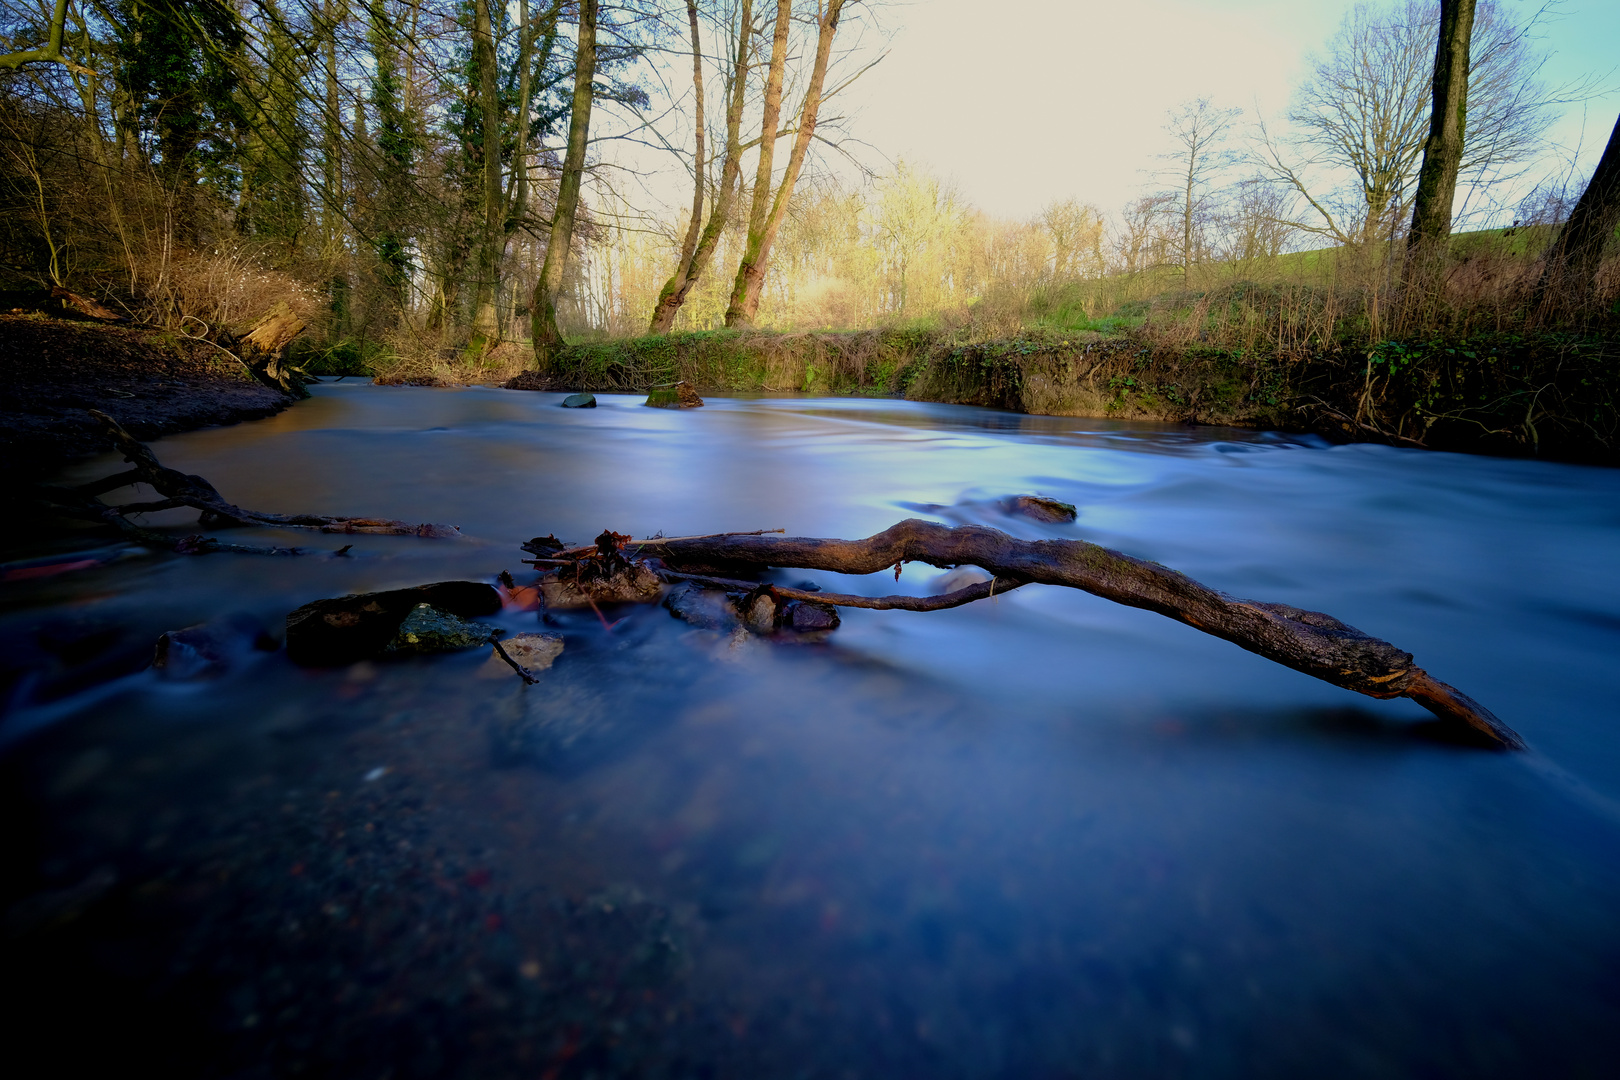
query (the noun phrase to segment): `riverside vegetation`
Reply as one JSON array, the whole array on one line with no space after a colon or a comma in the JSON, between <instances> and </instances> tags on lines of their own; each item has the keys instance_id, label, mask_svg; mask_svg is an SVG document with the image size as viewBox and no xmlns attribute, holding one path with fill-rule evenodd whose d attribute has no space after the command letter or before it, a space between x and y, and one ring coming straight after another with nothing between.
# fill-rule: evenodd
<instances>
[{"instance_id":1,"label":"riverside vegetation","mask_svg":"<svg viewBox=\"0 0 1620 1080\"><path fill-rule=\"evenodd\" d=\"M272 309L307 329L286 357L293 372L375 375L380 383L507 383L516 387L605 390L684 382L698 392L867 393L989 405L1035 413L1306 429L1336 438L1613 463L1620 451L1614 367L1620 286L1611 242L1620 219L1620 125L1588 182L1552 166L1546 134L1561 104L1600 92L1596 83L1546 86L1532 28L1491 0L1358 2L1307 70L1282 121L1268 121L1198 98L1169 111L1154 179L1115 215L1068 197L1019 222L983 214L925 169L903 161L847 180L815 159L847 134L817 110L869 65L853 26L869 7L747 0L499 5L384 0L359 8L277 0L252 24L226 3L54 9L0 3L0 284L21 305L68 291L136 324L225 351ZM654 130L693 181L690 208L674 213L629 204L588 151L627 127ZM659 57L690 54L691 88L668 81Z\"/></svg>"}]
</instances>

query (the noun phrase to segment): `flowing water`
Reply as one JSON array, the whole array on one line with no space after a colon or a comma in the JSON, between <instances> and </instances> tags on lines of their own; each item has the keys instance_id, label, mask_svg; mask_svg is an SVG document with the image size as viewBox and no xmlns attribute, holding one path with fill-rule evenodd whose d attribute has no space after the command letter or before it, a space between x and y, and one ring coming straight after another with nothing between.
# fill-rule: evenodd
<instances>
[{"instance_id":1,"label":"flowing water","mask_svg":"<svg viewBox=\"0 0 1620 1080\"><path fill-rule=\"evenodd\" d=\"M659 1077L1612 1076L1620 1018L1620 472L1215 430L1021 416L965 407L844 399L711 400L704 410L662 411L603 394L598 410L560 410L556 394L329 385L281 417L157 442L164 464L206 476L235 503L269 511L377 515L460 524L466 540L362 537L345 557L170 556L124 551L103 565L5 584L0 621L10 699L0 729L8 1058L51 1061L52 1075L143 1060L181 1075ZM230 616L274 628L299 603L346 592L525 571L517 544L545 532L586 543L605 527L639 536L775 528L799 535L862 537L910 516L1097 542L1174 567L1224 592L1323 611L1401 646L1517 728L1534 749L1514 756L1447 741L1412 703L1363 700L1154 615L1046 586L936 614L852 611L826 644L731 646L652 607L551 615L567 651L528 689L483 651L315 671L244 643L216 678L166 679L144 667L159 632ZM941 571L911 563L900 580L785 571L775 580L866 592L935 592ZM1046 526L1002 513L999 498L1040 492L1080 506L1076 524ZM336 548L346 539L239 529L230 538ZM72 469L81 482L116 468L110 456ZM532 613L497 616L510 630L541 629Z\"/></svg>"}]
</instances>

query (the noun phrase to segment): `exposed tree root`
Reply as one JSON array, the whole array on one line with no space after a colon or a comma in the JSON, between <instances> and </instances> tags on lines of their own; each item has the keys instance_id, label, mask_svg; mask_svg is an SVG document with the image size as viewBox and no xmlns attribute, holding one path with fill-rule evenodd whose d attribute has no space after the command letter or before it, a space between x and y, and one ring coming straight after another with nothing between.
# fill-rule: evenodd
<instances>
[{"instance_id":1,"label":"exposed tree root","mask_svg":"<svg viewBox=\"0 0 1620 1080\"><path fill-rule=\"evenodd\" d=\"M379 518L271 514L243 509L225 501L207 480L162 466L149 447L135 439L107 414L91 409L90 414L107 426L109 436L134 468L72 489L43 486L37 489L41 500L65 515L112 525L127 536L183 551L189 541L193 550L234 551L258 553L297 554L299 549L265 548L226 544L207 538L186 538L177 542L128 522L126 515L187 507L201 511L201 522L316 530L327 533L405 535L442 538L460 536L459 528L450 525L418 524ZM110 507L96 496L136 483L147 483L165 498Z\"/></svg>"},{"instance_id":2,"label":"exposed tree root","mask_svg":"<svg viewBox=\"0 0 1620 1080\"><path fill-rule=\"evenodd\" d=\"M972 564L993 574L995 581L935 598L888 597L877 600L777 588L780 595L835 605L930 610L964 603L1030 582L1076 588L1124 605L1155 611L1313 677L1374 698L1409 697L1446 722L1466 724L1501 749L1524 749L1522 738L1483 706L1414 665L1412 655L1319 612L1231 597L1164 567L1083 541L1063 540L1024 541L982 526L949 527L912 518L864 540L739 535L643 541L636 546L663 559L672 577L705 580L681 571L681 567L724 565L812 569L867 575L913 560L941 567Z\"/></svg>"}]
</instances>

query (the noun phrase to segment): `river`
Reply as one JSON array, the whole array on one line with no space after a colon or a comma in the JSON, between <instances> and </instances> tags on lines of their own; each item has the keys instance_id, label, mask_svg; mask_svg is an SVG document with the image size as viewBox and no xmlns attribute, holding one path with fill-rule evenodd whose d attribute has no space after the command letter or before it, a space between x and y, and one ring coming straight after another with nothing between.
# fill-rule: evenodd
<instances>
[{"instance_id":1,"label":"river","mask_svg":"<svg viewBox=\"0 0 1620 1080\"><path fill-rule=\"evenodd\" d=\"M330 385L279 417L156 442L165 465L206 476L230 500L259 510L384 516L459 524L464 539L350 538L235 529L232 540L305 544L324 553L295 558L124 554L100 566L3 585L0 622L10 696L0 727L8 1056L50 1061L56 1075L141 1061L177 1076L1116 1077L1499 1077L1608 1075L1620 1038L1620 472L1228 430L1029 416L888 399L712 399L703 410L663 411L608 394L596 410L561 410L557 394ZM861 537L911 516L1097 542L1176 568L1224 592L1323 611L1413 652L1421 666L1481 701L1526 737L1529 754L1493 753L1442 738L1415 704L1361 699L1161 617L1046 586L934 614L848 610L828 643L737 648L654 607L551 615L567 651L528 689L483 651L311 671L245 645L217 678L167 679L144 667L159 632L231 616L278 631L287 611L316 597L510 571L526 581L521 540L785 528L790 535ZM776 580L863 592L935 592L941 571L911 563L899 580L788 572ZM1076 503L1078 522L1048 526L1003 513L1000 498L1026 492ZM78 464L61 479L82 481L115 471L112 456ZM498 616L511 630L537 629L535 614ZM149 516L183 529L188 512Z\"/></svg>"}]
</instances>

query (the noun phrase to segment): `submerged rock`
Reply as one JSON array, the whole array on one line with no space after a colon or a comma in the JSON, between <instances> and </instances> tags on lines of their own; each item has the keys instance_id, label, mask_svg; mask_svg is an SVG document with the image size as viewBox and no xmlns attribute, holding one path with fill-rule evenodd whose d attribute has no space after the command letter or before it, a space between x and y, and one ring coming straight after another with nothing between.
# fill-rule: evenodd
<instances>
[{"instance_id":1,"label":"submerged rock","mask_svg":"<svg viewBox=\"0 0 1620 1080\"><path fill-rule=\"evenodd\" d=\"M773 596L764 589L743 597L736 605L743 624L750 631L756 634L768 634L775 630L777 623L777 605Z\"/></svg>"},{"instance_id":2,"label":"submerged rock","mask_svg":"<svg viewBox=\"0 0 1620 1080\"><path fill-rule=\"evenodd\" d=\"M692 387L683 381L668 387L655 388L651 390L645 404L650 407L669 408L690 408L701 407L705 404L702 399Z\"/></svg>"},{"instance_id":3,"label":"submerged rock","mask_svg":"<svg viewBox=\"0 0 1620 1080\"><path fill-rule=\"evenodd\" d=\"M423 653L460 650L486 644L497 631L496 627L469 621L437 609L426 603L421 603L411 610L402 621L394 637L385 649L389 654Z\"/></svg>"},{"instance_id":4,"label":"submerged rock","mask_svg":"<svg viewBox=\"0 0 1620 1080\"><path fill-rule=\"evenodd\" d=\"M578 393L566 397L561 404L564 408L597 408L597 402L591 393Z\"/></svg>"},{"instance_id":5,"label":"submerged rock","mask_svg":"<svg viewBox=\"0 0 1620 1080\"><path fill-rule=\"evenodd\" d=\"M723 590L702 587L693 583L685 582L674 587L665 599L664 606L676 617L698 628L728 633L739 625L737 610Z\"/></svg>"},{"instance_id":6,"label":"submerged rock","mask_svg":"<svg viewBox=\"0 0 1620 1080\"><path fill-rule=\"evenodd\" d=\"M152 665L162 679L184 681L212 678L223 674L256 651L273 652L280 646L258 620L249 615L236 614L160 635L156 644Z\"/></svg>"},{"instance_id":7,"label":"submerged rock","mask_svg":"<svg viewBox=\"0 0 1620 1080\"><path fill-rule=\"evenodd\" d=\"M501 646L512 659L533 673L549 669L564 649L564 641L560 635L549 633L521 633L500 639ZM496 663L501 663L497 657Z\"/></svg>"},{"instance_id":8,"label":"submerged rock","mask_svg":"<svg viewBox=\"0 0 1620 1080\"><path fill-rule=\"evenodd\" d=\"M745 594L730 593L688 582L675 587L665 600L665 606L674 616L700 628L734 635L739 632L758 636L823 634L840 626L838 611L831 605L798 599L784 600L765 587Z\"/></svg>"},{"instance_id":9,"label":"submerged rock","mask_svg":"<svg viewBox=\"0 0 1620 1080\"><path fill-rule=\"evenodd\" d=\"M398 590L350 595L314 601L288 614L286 641L289 657L296 664L312 666L336 666L384 655L406 618L418 605L425 604L462 619L494 614L502 608L501 594L493 587L479 582L451 581Z\"/></svg>"},{"instance_id":10,"label":"submerged rock","mask_svg":"<svg viewBox=\"0 0 1620 1080\"><path fill-rule=\"evenodd\" d=\"M1071 523L1077 519L1077 509L1075 505L1040 496L1023 495L1011 497L1003 502L1008 512L1029 518L1044 523Z\"/></svg>"}]
</instances>

